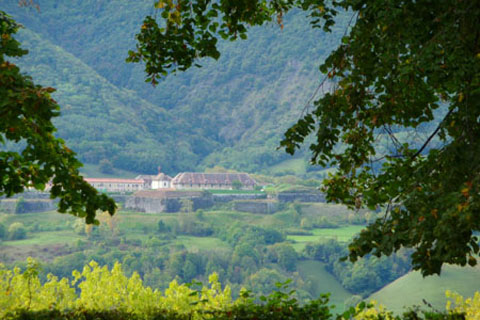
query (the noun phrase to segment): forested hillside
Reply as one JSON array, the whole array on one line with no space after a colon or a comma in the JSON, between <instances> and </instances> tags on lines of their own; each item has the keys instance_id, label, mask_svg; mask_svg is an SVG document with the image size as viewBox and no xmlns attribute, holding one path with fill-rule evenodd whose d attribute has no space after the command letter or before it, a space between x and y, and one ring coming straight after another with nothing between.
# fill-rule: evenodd
<instances>
[{"instance_id":1,"label":"forested hillside","mask_svg":"<svg viewBox=\"0 0 480 320\"><path fill-rule=\"evenodd\" d=\"M145 82L142 66L124 63L128 50L135 47L135 34L139 31L144 15L154 12L151 1L76 1L40 1L40 12L33 8L22 8L14 1L2 4L3 9L25 26L20 38L30 54L17 63L39 83L57 88L56 98L62 107L62 115L57 121L60 136L78 153L83 161L94 164L105 158L110 159L115 167L138 172L153 172L159 164L168 172L198 169L208 166L218 165L248 171L261 171L288 158L283 151L275 151L284 132L299 116L306 102L318 84L320 75L317 67L345 31L348 15L339 17L339 23L333 33L326 35L311 29L304 13L294 13L286 17L283 30L275 23L253 29L248 40L235 43L222 42L222 55L219 61L204 60L201 67L166 79L155 88Z\"/></svg>"}]
</instances>

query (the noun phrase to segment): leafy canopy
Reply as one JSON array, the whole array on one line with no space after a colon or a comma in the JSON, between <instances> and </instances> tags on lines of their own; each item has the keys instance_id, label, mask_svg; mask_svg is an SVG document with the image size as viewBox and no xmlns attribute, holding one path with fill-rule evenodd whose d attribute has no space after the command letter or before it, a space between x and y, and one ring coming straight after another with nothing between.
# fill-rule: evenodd
<instances>
[{"instance_id":1,"label":"leafy canopy","mask_svg":"<svg viewBox=\"0 0 480 320\"><path fill-rule=\"evenodd\" d=\"M274 20L283 28L283 16L290 10L297 8L305 11L313 28L320 28L329 33L339 11L352 14L351 26L339 45L319 68L323 74L331 90L306 108L304 115L286 132L281 146L292 155L312 133L316 139L311 145L312 163L324 166L336 166L338 171L323 182L329 201L344 203L353 208L385 209L385 217L371 224L349 245L349 258L353 261L367 254L388 255L402 247L413 247L412 264L426 275L440 272L443 263L475 265L479 246L475 231L480 230L480 174L480 125L480 8L477 1L386 0L270 0L209 1L205 0L160 0L155 3L156 15L146 17L137 38L136 51L130 51L127 61L144 63L148 81L155 85L161 77L196 66L202 57L218 58L217 39L246 39L248 27ZM420 130L427 134L423 140L402 138L400 132ZM443 114L441 121L434 117Z\"/></svg>"},{"instance_id":2,"label":"leafy canopy","mask_svg":"<svg viewBox=\"0 0 480 320\"><path fill-rule=\"evenodd\" d=\"M75 153L65 146L64 141L54 137L55 128L50 119L59 115L59 105L49 96L55 89L42 87L34 84L31 78L21 73L18 67L6 59L24 56L28 52L20 48L20 44L13 36L17 31L19 27L7 14L0 10L0 167L0 195L11 196L28 188L44 190L48 182L51 184L51 198L59 198L59 212L73 214L85 218L87 223L94 223L97 210L107 211L111 214L115 213L116 206L114 201L105 195L100 195L94 188L84 181L78 170L81 164L75 157ZM5 151L7 142L18 144L22 148L21 152Z\"/></svg>"}]
</instances>

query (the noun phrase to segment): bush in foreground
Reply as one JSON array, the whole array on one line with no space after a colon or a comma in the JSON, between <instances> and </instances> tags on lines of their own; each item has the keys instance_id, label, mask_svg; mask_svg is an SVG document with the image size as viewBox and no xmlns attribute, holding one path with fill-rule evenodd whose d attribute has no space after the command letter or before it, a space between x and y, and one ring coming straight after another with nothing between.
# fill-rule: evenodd
<instances>
[{"instance_id":1,"label":"bush in foreground","mask_svg":"<svg viewBox=\"0 0 480 320\"><path fill-rule=\"evenodd\" d=\"M93 262L85 266L82 272L73 271L74 281L49 275L45 283L41 284L38 275L38 266L34 260L29 259L27 268L23 272L18 268L10 270L0 265L0 319L64 319L68 320L111 319L157 319L162 320L185 319L259 319L313 319L322 320L339 319L466 319L478 319L480 307L480 294L476 294L474 298L465 300L457 295L451 295L454 301L449 303L446 314L431 314L412 311L400 317L395 317L381 306L362 303L341 315L332 316L327 294L302 305L292 296L294 291L285 293L288 283L278 285L278 290L267 296L256 299L250 295L249 291L242 290L237 300L232 300L230 287L222 288L215 273L210 276L208 287L197 283L180 285L174 280L164 292L144 286L138 274L133 274L130 278L126 277L118 262L110 271L106 266L102 267Z\"/></svg>"}]
</instances>

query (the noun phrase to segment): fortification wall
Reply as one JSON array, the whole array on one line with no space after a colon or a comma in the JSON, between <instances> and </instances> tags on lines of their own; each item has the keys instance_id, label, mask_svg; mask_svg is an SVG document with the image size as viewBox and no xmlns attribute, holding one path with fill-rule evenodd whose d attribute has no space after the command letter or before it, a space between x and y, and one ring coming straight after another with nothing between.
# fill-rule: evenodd
<instances>
[{"instance_id":1,"label":"fortification wall","mask_svg":"<svg viewBox=\"0 0 480 320\"><path fill-rule=\"evenodd\" d=\"M279 202L296 202L294 201L303 202L326 202L324 194L322 192L318 191L319 192L282 192L276 195Z\"/></svg>"},{"instance_id":2,"label":"fortification wall","mask_svg":"<svg viewBox=\"0 0 480 320\"><path fill-rule=\"evenodd\" d=\"M233 210L237 211L254 213L257 214L273 214L278 210L279 206L278 202L274 201L261 201L255 200L257 201L233 201Z\"/></svg>"}]
</instances>

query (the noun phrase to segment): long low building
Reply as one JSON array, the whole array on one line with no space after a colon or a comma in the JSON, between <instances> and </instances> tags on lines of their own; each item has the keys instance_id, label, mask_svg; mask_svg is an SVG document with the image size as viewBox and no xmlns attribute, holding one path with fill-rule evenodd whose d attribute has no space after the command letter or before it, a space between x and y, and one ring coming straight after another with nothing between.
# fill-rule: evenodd
<instances>
[{"instance_id":1,"label":"long low building","mask_svg":"<svg viewBox=\"0 0 480 320\"><path fill-rule=\"evenodd\" d=\"M105 178L85 178L84 180L95 188L100 191L109 192L133 192L145 189L144 188L145 182L143 179L127 179Z\"/></svg>"},{"instance_id":2,"label":"long low building","mask_svg":"<svg viewBox=\"0 0 480 320\"><path fill-rule=\"evenodd\" d=\"M171 186L175 189L231 189L238 188L246 190L252 190L256 185L255 180L245 173L206 173L184 172L185 173L180 173L172 179Z\"/></svg>"}]
</instances>

